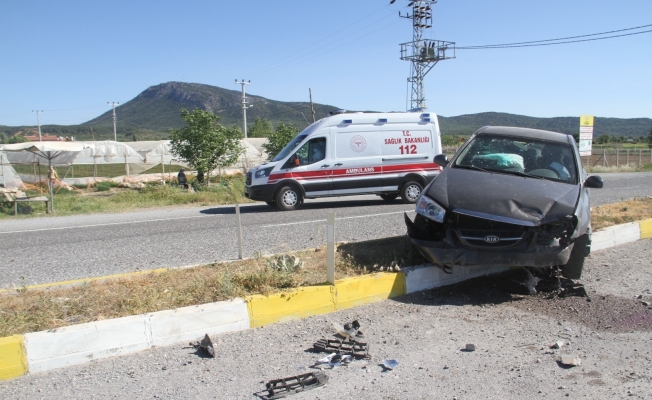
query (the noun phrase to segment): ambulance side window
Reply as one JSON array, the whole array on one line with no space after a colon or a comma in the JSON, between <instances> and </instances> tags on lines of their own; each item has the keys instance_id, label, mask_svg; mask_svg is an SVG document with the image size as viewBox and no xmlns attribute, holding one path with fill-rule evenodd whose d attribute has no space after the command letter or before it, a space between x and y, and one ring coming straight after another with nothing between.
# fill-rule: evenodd
<instances>
[{"instance_id":1,"label":"ambulance side window","mask_svg":"<svg viewBox=\"0 0 652 400\"><path fill-rule=\"evenodd\" d=\"M322 137L313 139L307 142L296 151L295 155L299 160L299 166L308 165L324 160L326 153L326 138Z\"/></svg>"},{"instance_id":2,"label":"ambulance side window","mask_svg":"<svg viewBox=\"0 0 652 400\"><path fill-rule=\"evenodd\" d=\"M326 138L315 138L304 143L295 154L299 157L299 165L310 165L322 160L326 157Z\"/></svg>"}]
</instances>

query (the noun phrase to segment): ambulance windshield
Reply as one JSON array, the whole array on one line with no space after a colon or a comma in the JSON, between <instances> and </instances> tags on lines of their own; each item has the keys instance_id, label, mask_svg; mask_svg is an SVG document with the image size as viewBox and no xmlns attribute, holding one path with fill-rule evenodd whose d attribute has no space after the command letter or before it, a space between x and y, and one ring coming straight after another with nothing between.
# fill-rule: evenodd
<instances>
[{"instance_id":1,"label":"ambulance windshield","mask_svg":"<svg viewBox=\"0 0 652 400\"><path fill-rule=\"evenodd\" d=\"M282 149L280 153L273 158L272 162L280 161L284 159L303 141L308 135L302 133L294 138L285 148Z\"/></svg>"}]
</instances>

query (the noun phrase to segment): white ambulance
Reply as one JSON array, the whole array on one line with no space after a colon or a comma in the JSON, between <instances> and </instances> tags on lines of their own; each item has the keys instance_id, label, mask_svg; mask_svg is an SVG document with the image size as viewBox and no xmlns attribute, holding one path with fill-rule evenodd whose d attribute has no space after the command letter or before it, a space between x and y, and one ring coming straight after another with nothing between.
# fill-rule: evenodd
<instances>
[{"instance_id":1,"label":"white ambulance","mask_svg":"<svg viewBox=\"0 0 652 400\"><path fill-rule=\"evenodd\" d=\"M433 161L435 155L442 153L440 133L436 114L420 111L396 113L335 113L314 123L301 132L277 155L269 162L251 169L246 176L245 196L251 199L264 201L283 210L293 210L307 198L313 198L367 194L376 194L386 201L392 201L399 196L407 203L415 203L423 188L442 170Z\"/></svg>"}]
</instances>

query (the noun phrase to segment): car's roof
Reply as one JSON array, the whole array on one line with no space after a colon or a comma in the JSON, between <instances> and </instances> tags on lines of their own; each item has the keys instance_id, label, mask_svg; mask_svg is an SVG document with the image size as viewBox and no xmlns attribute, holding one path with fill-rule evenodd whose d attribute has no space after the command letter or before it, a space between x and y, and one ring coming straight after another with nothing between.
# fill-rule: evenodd
<instances>
[{"instance_id":1,"label":"car's roof","mask_svg":"<svg viewBox=\"0 0 652 400\"><path fill-rule=\"evenodd\" d=\"M570 135L563 133L527 128L499 126L486 126L476 131L476 134L488 134L512 136L520 136L528 138L532 138L553 141L568 143Z\"/></svg>"}]
</instances>

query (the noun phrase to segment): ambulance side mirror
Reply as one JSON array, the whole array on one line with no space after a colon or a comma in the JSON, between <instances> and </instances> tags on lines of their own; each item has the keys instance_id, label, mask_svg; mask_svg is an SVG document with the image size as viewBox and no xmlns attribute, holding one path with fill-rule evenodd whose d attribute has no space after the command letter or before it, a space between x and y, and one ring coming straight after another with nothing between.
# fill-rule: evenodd
<instances>
[{"instance_id":1,"label":"ambulance side mirror","mask_svg":"<svg viewBox=\"0 0 652 400\"><path fill-rule=\"evenodd\" d=\"M448 162L446 155L442 154L438 154L440 155L435 156L433 162L443 167L447 166L449 164L449 160Z\"/></svg>"}]
</instances>

